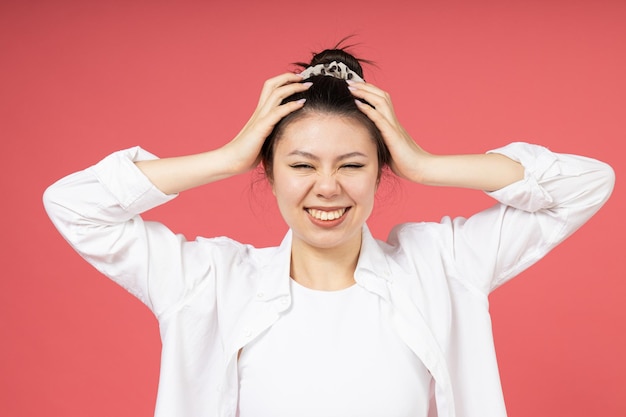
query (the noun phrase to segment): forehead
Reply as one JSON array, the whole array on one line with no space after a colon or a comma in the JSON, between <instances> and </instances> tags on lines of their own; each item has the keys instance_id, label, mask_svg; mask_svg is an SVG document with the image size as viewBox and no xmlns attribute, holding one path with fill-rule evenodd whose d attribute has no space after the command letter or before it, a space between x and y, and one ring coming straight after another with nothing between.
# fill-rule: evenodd
<instances>
[{"instance_id":1,"label":"forehead","mask_svg":"<svg viewBox=\"0 0 626 417\"><path fill-rule=\"evenodd\" d=\"M311 153L319 156L339 154L353 152L360 152L367 155L376 154L376 145L368 129L361 122L354 118L337 115L313 113L294 121L284 128L280 140L276 143L275 155L287 155L296 150Z\"/></svg>"}]
</instances>

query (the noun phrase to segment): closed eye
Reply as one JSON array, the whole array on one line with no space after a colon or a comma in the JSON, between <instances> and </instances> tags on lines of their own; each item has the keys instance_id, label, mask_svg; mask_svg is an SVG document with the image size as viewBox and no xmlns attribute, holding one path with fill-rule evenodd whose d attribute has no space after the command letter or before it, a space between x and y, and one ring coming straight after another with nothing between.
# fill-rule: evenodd
<instances>
[{"instance_id":1,"label":"closed eye","mask_svg":"<svg viewBox=\"0 0 626 417\"><path fill-rule=\"evenodd\" d=\"M291 168L300 169L312 169L313 167L312 165L308 164L300 163L296 163L298 164L294 164L290 165Z\"/></svg>"},{"instance_id":2,"label":"closed eye","mask_svg":"<svg viewBox=\"0 0 626 417\"><path fill-rule=\"evenodd\" d=\"M361 168L365 165L356 163L352 163L350 164L346 164L342 165L342 168L346 168L353 169Z\"/></svg>"}]
</instances>

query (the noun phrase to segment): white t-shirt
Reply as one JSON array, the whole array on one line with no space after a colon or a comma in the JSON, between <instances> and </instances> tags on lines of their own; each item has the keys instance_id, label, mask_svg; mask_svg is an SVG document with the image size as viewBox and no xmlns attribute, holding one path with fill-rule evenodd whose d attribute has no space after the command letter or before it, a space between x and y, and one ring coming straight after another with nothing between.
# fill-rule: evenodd
<instances>
[{"instance_id":1,"label":"white t-shirt","mask_svg":"<svg viewBox=\"0 0 626 417\"><path fill-rule=\"evenodd\" d=\"M346 289L337 291L321 291L309 289L291 280L292 306L274 325L243 349L239 361L239 417L347 417L351 416L425 417L428 413L431 376L419 359L400 339L382 316L381 298L356 284Z\"/></svg>"}]
</instances>

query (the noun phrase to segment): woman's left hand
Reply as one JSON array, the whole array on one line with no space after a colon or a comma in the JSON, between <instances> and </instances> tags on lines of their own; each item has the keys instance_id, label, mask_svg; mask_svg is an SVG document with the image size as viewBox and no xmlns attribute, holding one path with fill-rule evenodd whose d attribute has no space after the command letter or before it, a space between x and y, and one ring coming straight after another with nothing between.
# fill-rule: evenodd
<instances>
[{"instance_id":1,"label":"woman's left hand","mask_svg":"<svg viewBox=\"0 0 626 417\"><path fill-rule=\"evenodd\" d=\"M414 182L427 185L460 187L492 191L499 189L523 178L524 174L524 167L519 163L503 155L495 153L459 155L434 155L423 150L409 135L397 120L389 94L370 83L350 82L349 85L354 97L368 101L372 106L356 100L358 108L373 121L380 131L391 155L390 167L396 175Z\"/></svg>"},{"instance_id":2,"label":"woman's left hand","mask_svg":"<svg viewBox=\"0 0 626 417\"><path fill-rule=\"evenodd\" d=\"M362 99L370 103L372 107L358 100L356 102L359 109L373 121L380 131L391 155L390 167L396 175L414 182L422 183L423 178L421 171L424 162L430 155L419 146L409 135L397 119L390 96L388 93L371 84L363 82L349 82L349 87L354 97Z\"/></svg>"}]
</instances>

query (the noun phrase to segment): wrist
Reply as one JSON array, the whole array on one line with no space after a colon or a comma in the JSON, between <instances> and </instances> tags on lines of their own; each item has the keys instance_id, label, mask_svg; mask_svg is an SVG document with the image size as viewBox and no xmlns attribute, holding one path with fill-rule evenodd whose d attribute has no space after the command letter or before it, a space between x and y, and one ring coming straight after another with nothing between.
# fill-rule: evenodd
<instances>
[{"instance_id":1,"label":"wrist","mask_svg":"<svg viewBox=\"0 0 626 417\"><path fill-rule=\"evenodd\" d=\"M405 153L406 156L400 160L392 160L392 168L397 175L412 182L421 184L430 185L434 163L437 156L427 152L415 145L417 147L410 152Z\"/></svg>"}]
</instances>

